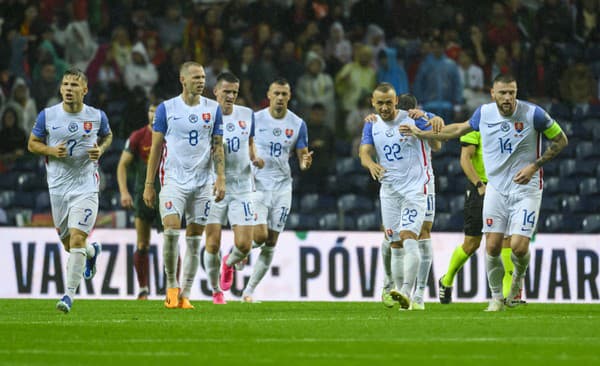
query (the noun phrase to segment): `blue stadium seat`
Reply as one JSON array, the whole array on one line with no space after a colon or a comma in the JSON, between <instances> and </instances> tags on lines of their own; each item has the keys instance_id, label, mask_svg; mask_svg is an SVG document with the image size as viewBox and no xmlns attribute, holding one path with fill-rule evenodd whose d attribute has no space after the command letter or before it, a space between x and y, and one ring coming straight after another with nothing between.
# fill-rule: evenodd
<instances>
[{"instance_id":1,"label":"blue stadium seat","mask_svg":"<svg viewBox=\"0 0 600 366\"><path fill-rule=\"evenodd\" d=\"M373 180L368 172L364 172L363 174L356 174L349 177L344 177L344 179L348 178L352 179L350 181L351 192L364 192L365 194L372 190L373 187L377 187L380 185Z\"/></svg>"},{"instance_id":2,"label":"blue stadium seat","mask_svg":"<svg viewBox=\"0 0 600 366\"><path fill-rule=\"evenodd\" d=\"M576 194L578 190L577 183L577 179L573 178L561 177L561 178L553 176L554 177L545 178L543 186L545 192L552 194Z\"/></svg>"},{"instance_id":3,"label":"blue stadium seat","mask_svg":"<svg viewBox=\"0 0 600 366\"><path fill-rule=\"evenodd\" d=\"M452 197L449 201L449 212L455 215L463 215L464 205L464 196L462 195L457 195Z\"/></svg>"},{"instance_id":4,"label":"blue stadium seat","mask_svg":"<svg viewBox=\"0 0 600 366\"><path fill-rule=\"evenodd\" d=\"M342 175L360 173L364 172L367 173L363 167L362 167L358 158L351 157L341 158L337 159L336 164L336 175Z\"/></svg>"},{"instance_id":5,"label":"blue stadium seat","mask_svg":"<svg viewBox=\"0 0 600 366\"><path fill-rule=\"evenodd\" d=\"M338 198L337 203L338 210L347 213L362 213L374 210L373 209L373 204L372 200L366 197L354 194L347 194Z\"/></svg>"},{"instance_id":6,"label":"blue stadium seat","mask_svg":"<svg viewBox=\"0 0 600 366\"><path fill-rule=\"evenodd\" d=\"M541 211L544 212L554 213L559 211L562 201L559 201L559 198L555 196L551 195L546 195L542 198L541 207Z\"/></svg>"},{"instance_id":7,"label":"blue stadium seat","mask_svg":"<svg viewBox=\"0 0 600 366\"><path fill-rule=\"evenodd\" d=\"M36 172L38 168L38 163L37 159L26 158L24 159L20 159L16 160L11 170L13 171L22 172Z\"/></svg>"},{"instance_id":8,"label":"blue stadium seat","mask_svg":"<svg viewBox=\"0 0 600 366\"><path fill-rule=\"evenodd\" d=\"M546 177L553 176L559 176L560 158L556 159L558 160L553 160L544 165L543 169L545 178Z\"/></svg>"},{"instance_id":9,"label":"blue stadium seat","mask_svg":"<svg viewBox=\"0 0 600 366\"><path fill-rule=\"evenodd\" d=\"M14 201L15 193L14 191L7 190L5 191L1 191L0 194L0 208L4 208L7 209L12 207Z\"/></svg>"},{"instance_id":10,"label":"blue stadium seat","mask_svg":"<svg viewBox=\"0 0 600 366\"><path fill-rule=\"evenodd\" d=\"M436 191L439 193L443 192L447 192L447 191L449 187L449 182L448 177L444 175L440 175L436 174L435 180L436 179L435 185L436 183Z\"/></svg>"},{"instance_id":11,"label":"blue stadium seat","mask_svg":"<svg viewBox=\"0 0 600 366\"><path fill-rule=\"evenodd\" d=\"M455 232L462 231L463 227L463 214L454 214L446 212L438 212L435 217L433 227L435 231L453 231Z\"/></svg>"},{"instance_id":12,"label":"blue stadium seat","mask_svg":"<svg viewBox=\"0 0 600 366\"><path fill-rule=\"evenodd\" d=\"M18 177L17 182L17 187L19 191L28 192L44 189L46 185L46 183L40 175L32 172L21 173Z\"/></svg>"},{"instance_id":13,"label":"blue stadium seat","mask_svg":"<svg viewBox=\"0 0 600 366\"><path fill-rule=\"evenodd\" d=\"M445 212L449 211L448 195L438 194L436 194L435 200L436 206L436 212Z\"/></svg>"},{"instance_id":14,"label":"blue stadium seat","mask_svg":"<svg viewBox=\"0 0 600 366\"><path fill-rule=\"evenodd\" d=\"M600 189L598 186L598 180L595 178L587 178L585 179L579 183L579 193L582 195L596 195L600 193Z\"/></svg>"},{"instance_id":15,"label":"blue stadium seat","mask_svg":"<svg viewBox=\"0 0 600 366\"><path fill-rule=\"evenodd\" d=\"M379 213L368 213L358 216L356 222L357 226L357 230L364 231L379 231L381 228L381 217Z\"/></svg>"},{"instance_id":16,"label":"blue stadium seat","mask_svg":"<svg viewBox=\"0 0 600 366\"><path fill-rule=\"evenodd\" d=\"M18 179L18 178L21 173L13 171L8 171L10 172L2 173L2 176L0 180L0 190L11 190L15 189Z\"/></svg>"},{"instance_id":17,"label":"blue stadium seat","mask_svg":"<svg viewBox=\"0 0 600 366\"><path fill-rule=\"evenodd\" d=\"M596 214L592 215L589 215L584 218L582 224L582 231L585 233L600 233L600 214Z\"/></svg>"},{"instance_id":18,"label":"blue stadium seat","mask_svg":"<svg viewBox=\"0 0 600 366\"><path fill-rule=\"evenodd\" d=\"M35 206L34 208L35 212L49 212L51 207L50 200L49 192L45 190L44 191L40 191L36 194L35 199Z\"/></svg>"},{"instance_id":19,"label":"blue stadium seat","mask_svg":"<svg viewBox=\"0 0 600 366\"><path fill-rule=\"evenodd\" d=\"M12 208L29 209L33 209L35 206L35 196L33 192L16 192L12 204Z\"/></svg>"},{"instance_id":20,"label":"blue stadium seat","mask_svg":"<svg viewBox=\"0 0 600 366\"><path fill-rule=\"evenodd\" d=\"M318 225L319 229L322 230L338 230L341 224L340 219L337 213L328 213L323 215L319 218Z\"/></svg>"},{"instance_id":21,"label":"blue stadium seat","mask_svg":"<svg viewBox=\"0 0 600 366\"><path fill-rule=\"evenodd\" d=\"M295 230L297 230L300 226L301 222L300 215L302 214L293 212L288 215L288 216L286 224L286 229Z\"/></svg>"},{"instance_id":22,"label":"blue stadium seat","mask_svg":"<svg viewBox=\"0 0 600 366\"><path fill-rule=\"evenodd\" d=\"M325 195L320 195L316 193L309 193L303 195L300 199L300 210L302 213L323 212L332 212L336 210L336 201L333 196Z\"/></svg>"},{"instance_id":23,"label":"blue stadium seat","mask_svg":"<svg viewBox=\"0 0 600 366\"><path fill-rule=\"evenodd\" d=\"M582 197L578 195L573 195L571 196L567 196L562 199L561 203L562 213L569 213L576 214L589 213L594 212L594 206L593 208L594 203L592 200Z\"/></svg>"},{"instance_id":24,"label":"blue stadium seat","mask_svg":"<svg viewBox=\"0 0 600 366\"><path fill-rule=\"evenodd\" d=\"M577 159L584 159L600 157L600 148L596 147L595 147L593 142L581 142L575 146L576 154ZM572 145L567 145L570 146Z\"/></svg>"},{"instance_id":25,"label":"blue stadium seat","mask_svg":"<svg viewBox=\"0 0 600 366\"><path fill-rule=\"evenodd\" d=\"M538 224L541 228L540 232L548 232L552 233L565 232L578 232L580 229L581 220L579 216L571 214L564 215L562 214L552 214L547 216L543 222L539 222Z\"/></svg>"},{"instance_id":26,"label":"blue stadium seat","mask_svg":"<svg viewBox=\"0 0 600 366\"><path fill-rule=\"evenodd\" d=\"M459 159L453 159L455 160L450 160L448 163L447 170L447 174L450 175L459 176L463 175L463 171Z\"/></svg>"},{"instance_id":27,"label":"blue stadium seat","mask_svg":"<svg viewBox=\"0 0 600 366\"><path fill-rule=\"evenodd\" d=\"M560 177L586 176L593 176L596 168L598 164L593 161L584 160L582 161L574 159L567 159L561 161L560 166Z\"/></svg>"}]
</instances>

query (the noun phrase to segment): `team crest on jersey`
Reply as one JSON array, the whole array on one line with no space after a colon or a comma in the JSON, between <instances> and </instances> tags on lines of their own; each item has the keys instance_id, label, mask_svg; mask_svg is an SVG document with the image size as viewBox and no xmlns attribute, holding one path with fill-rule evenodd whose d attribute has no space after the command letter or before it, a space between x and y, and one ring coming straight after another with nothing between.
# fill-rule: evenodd
<instances>
[{"instance_id":1,"label":"team crest on jersey","mask_svg":"<svg viewBox=\"0 0 600 366\"><path fill-rule=\"evenodd\" d=\"M172 209L172 201L167 201L165 204L165 208L168 210Z\"/></svg>"},{"instance_id":2,"label":"team crest on jersey","mask_svg":"<svg viewBox=\"0 0 600 366\"><path fill-rule=\"evenodd\" d=\"M286 129L285 132L285 134L287 138L291 138L293 136L294 132L294 130L292 129Z\"/></svg>"},{"instance_id":3,"label":"team crest on jersey","mask_svg":"<svg viewBox=\"0 0 600 366\"><path fill-rule=\"evenodd\" d=\"M514 127L517 133L519 133L523 131L524 127L524 123L522 122L514 122Z\"/></svg>"},{"instance_id":4,"label":"team crest on jersey","mask_svg":"<svg viewBox=\"0 0 600 366\"><path fill-rule=\"evenodd\" d=\"M76 122L71 122L68 127L68 131L72 133L77 131L78 130L78 126Z\"/></svg>"},{"instance_id":5,"label":"team crest on jersey","mask_svg":"<svg viewBox=\"0 0 600 366\"><path fill-rule=\"evenodd\" d=\"M228 123L226 127L227 131L232 132L235 130L235 127L233 123Z\"/></svg>"},{"instance_id":6,"label":"team crest on jersey","mask_svg":"<svg viewBox=\"0 0 600 366\"><path fill-rule=\"evenodd\" d=\"M510 130L510 126L509 122L505 121L503 123L502 121L501 127L501 131L506 132L508 132Z\"/></svg>"},{"instance_id":7,"label":"team crest on jersey","mask_svg":"<svg viewBox=\"0 0 600 366\"><path fill-rule=\"evenodd\" d=\"M246 129L247 124L246 123L245 121L241 120L239 122L238 120L238 125L239 125L241 129Z\"/></svg>"},{"instance_id":8,"label":"team crest on jersey","mask_svg":"<svg viewBox=\"0 0 600 366\"><path fill-rule=\"evenodd\" d=\"M189 115L189 120L191 123L195 123L198 122L198 116L194 114L190 114L192 115Z\"/></svg>"},{"instance_id":9,"label":"team crest on jersey","mask_svg":"<svg viewBox=\"0 0 600 366\"><path fill-rule=\"evenodd\" d=\"M491 227L493 224L493 219L491 218L486 218L486 223L488 227Z\"/></svg>"},{"instance_id":10,"label":"team crest on jersey","mask_svg":"<svg viewBox=\"0 0 600 366\"><path fill-rule=\"evenodd\" d=\"M205 123L208 123L209 122L211 118L211 114L209 113L203 113L202 115L202 119L203 119Z\"/></svg>"},{"instance_id":11,"label":"team crest on jersey","mask_svg":"<svg viewBox=\"0 0 600 366\"><path fill-rule=\"evenodd\" d=\"M392 129L390 129L386 131L385 134L388 137L392 137L394 134L394 130Z\"/></svg>"},{"instance_id":12,"label":"team crest on jersey","mask_svg":"<svg viewBox=\"0 0 600 366\"><path fill-rule=\"evenodd\" d=\"M90 133L93 125L91 121L86 121L84 122L83 123L83 128L86 133Z\"/></svg>"},{"instance_id":13,"label":"team crest on jersey","mask_svg":"<svg viewBox=\"0 0 600 366\"><path fill-rule=\"evenodd\" d=\"M282 132L283 131L279 128L275 128L274 130L273 128L273 135L276 136L280 136Z\"/></svg>"}]
</instances>

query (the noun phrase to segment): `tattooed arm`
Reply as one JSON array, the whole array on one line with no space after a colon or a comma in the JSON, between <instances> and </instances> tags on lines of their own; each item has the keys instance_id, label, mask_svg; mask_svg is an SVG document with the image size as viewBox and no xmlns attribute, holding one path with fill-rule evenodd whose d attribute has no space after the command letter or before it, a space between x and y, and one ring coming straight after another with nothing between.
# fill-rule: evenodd
<instances>
[{"instance_id":1,"label":"tattooed arm","mask_svg":"<svg viewBox=\"0 0 600 366\"><path fill-rule=\"evenodd\" d=\"M217 202L221 201L224 197L225 193L225 177L224 158L223 135L213 135L212 143L213 141L212 155L215 171L217 176L213 191L213 193L216 197L215 201Z\"/></svg>"},{"instance_id":2,"label":"tattooed arm","mask_svg":"<svg viewBox=\"0 0 600 366\"><path fill-rule=\"evenodd\" d=\"M568 144L568 140L566 135L562 131L557 135L551 139L552 143L546 150L541 157L534 162L525 167L515 175L513 181L518 184L527 184L530 180L534 173L546 163L556 157Z\"/></svg>"}]
</instances>

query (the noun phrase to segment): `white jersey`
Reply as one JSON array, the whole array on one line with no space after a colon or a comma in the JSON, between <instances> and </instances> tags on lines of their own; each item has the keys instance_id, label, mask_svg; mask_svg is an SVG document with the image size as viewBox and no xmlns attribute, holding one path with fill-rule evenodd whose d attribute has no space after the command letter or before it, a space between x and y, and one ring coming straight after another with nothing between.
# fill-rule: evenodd
<instances>
[{"instance_id":1,"label":"white jersey","mask_svg":"<svg viewBox=\"0 0 600 366\"><path fill-rule=\"evenodd\" d=\"M383 121L378 114L376 123L365 123L361 143L373 145L376 151L379 164L385 168L385 172L381 181L382 185L381 196L396 193L405 194L409 192L419 191L428 194L426 186L429 180L427 167L430 163L426 153L425 143L413 136L405 136L399 132L399 124L413 124L422 129L431 129L424 126L425 121L421 119L415 121L409 117L406 111L400 110L395 120L391 121Z\"/></svg>"},{"instance_id":2,"label":"white jersey","mask_svg":"<svg viewBox=\"0 0 600 366\"><path fill-rule=\"evenodd\" d=\"M272 117L267 108L259 111L255 115L255 143L258 155L264 160L265 166L261 169L255 169L256 188L261 191L268 190L276 190L291 189L292 180L289 162L290 154L294 149L306 148L308 144L307 128L305 123L302 119L288 109L286 114L283 118L279 119Z\"/></svg>"},{"instance_id":3,"label":"white jersey","mask_svg":"<svg viewBox=\"0 0 600 366\"><path fill-rule=\"evenodd\" d=\"M512 116L506 117L501 115L495 103L489 103L481 106L474 113L469 122L473 130L480 131L483 151L483 159L489 183L499 192L506 194L523 192L524 193L542 189L542 180L541 171L536 171L528 185L515 184L512 179L522 168L534 162L540 156L541 146L541 133L552 125L554 121L544 110L533 104L517 100L516 109Z\"/></svg>"},{"instance_id":4,"label":"white jersey","mask_svg":"<svg viewBox=\"0 0 600 366\"><path fill-rule=\"evenodd\" d=\"M226 194L232 193L249 192L253 191L252 168L252 164L250 159L249 142L250 137L254 137L254 114L252 110L246 107L234 105L231 115L223 115L223 138L225 157Z\"/></svg>"},{"instance_id":5,"label":"white jersey","mask_svg":"<svg viewBox=\"0 0 600 366\"><path fill-rule=\"evenodd\" d=\"M162 133L165 141L162 158L159 170L159 174L161 185L172 183L183 189L194 189L212 183L211 161L212 136L217 135L222 135L222 120L221 109L216 101L202 97L197 105L191 106L187 105L180 95L163 102L157 107L153 124L153 130Z\"/></svg>"},{"instance_id":6,"label":"white jersey","mask_svg":"<svg viewBox=\"0 0 600 366\"><path fill-rule=\"evenodd\" d=\"M106 115L103 111L84 104L82 110L77 113L68 113L63 108L63 102L40 111L32 131L34 136L45 140L46 145L55 146L65 142L67 151L67 156L63 158L48 156L46 160L47 178L50 194L55 195L74 194L94 192L98 192L99 188L98 162L90 160L88 152L98 141L98 136L102 137L110 134L110 129Z\"/></svg>"}]
</instances>

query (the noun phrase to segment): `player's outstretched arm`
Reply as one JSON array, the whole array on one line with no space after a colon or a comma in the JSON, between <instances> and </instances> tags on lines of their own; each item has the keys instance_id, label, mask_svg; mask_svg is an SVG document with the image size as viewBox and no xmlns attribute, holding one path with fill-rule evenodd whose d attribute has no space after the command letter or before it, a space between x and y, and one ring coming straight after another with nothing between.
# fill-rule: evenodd
<instances>
[{"instance_id":1,"label":"player's outstretched arm","mask_svg":"<svg viewBox=\"0 0 600 366\"><path fill-rule=\"evenodd\" d=\"M154 183L162 149L164 140L164 134L161 132L152 131L152 143L149 155L146 174L145 185L143 195L144 203L149 207L153 208L156 196L156 192L154 188Z\"/></svg>"},{"instance_id":2,"label":"player's outstretched arm","mask_svg":"<svg viewBox=\"0 0 600 366\"><path fill-rule=\"evenodd\" d=\"M424 131L420 129L413 125L400 125L399 129L402 134L409 135L413 135L421 139L444 141L452 139L457 138L469 132L473 131L468 121L460 123L455 123L448 125L444 126L439 133L435 133L433 130L429 131Z\"/></svg>"},{"instance_id":3,"label":"player's outstretched arm","mask_svg":"<svg viewBox=\"0 0 600 366\"><path fill-rule=\"evenodd\" d=\"M513 179L514 182L518 184L527 184L531 179L534 173L546 163L556 157L568 144L568 139L564 132L560 131L561 132L551 139L552 143L548 147L541 157L534 162L525 167L518 172Z\"/></svg>"},{"instance_id":4,"label":"player's outstretched arm","mask_svg":"<svg viewBox=\"0 0 600 366\"><path fill-rule=\"evenodd\" d=\"M224 198L225 194L226 185L225 178L224 156L223 137L222 135L213 135L212 141L213 143L212 155L216 176L216 181L214 187L215 202L219 202Z\"/></svg>"},{"instance_id":5,"label":"player's outstretched arm","mask_svg":"<svg viewBox=\"0 0 600 366\"><path fill-rule=\"evenodd\" d=\"M124 150L121 155L117 168L117 180L120 193L121 197L121 203L122 207L127 208L133 208L133 202L132 197L128 189L127 184L127 169L134 160L134 156L130 151Z\"/></svg>"}]
</instances>

